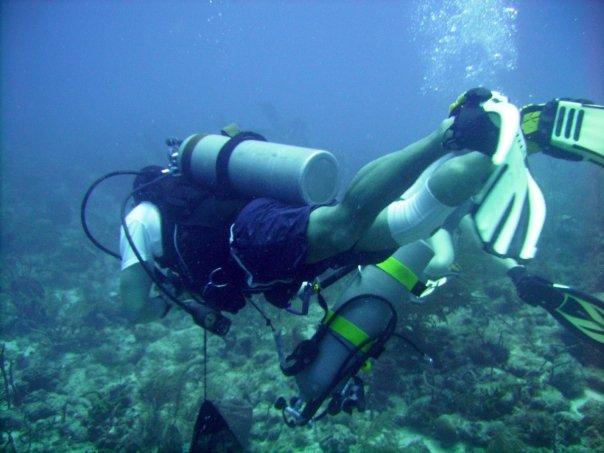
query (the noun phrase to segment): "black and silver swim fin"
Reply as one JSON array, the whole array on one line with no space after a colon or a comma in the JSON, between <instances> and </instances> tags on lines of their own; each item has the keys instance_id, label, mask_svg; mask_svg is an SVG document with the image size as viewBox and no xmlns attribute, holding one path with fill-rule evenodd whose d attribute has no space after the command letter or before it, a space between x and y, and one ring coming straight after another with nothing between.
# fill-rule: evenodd
<instances>
[{"instance_id":1,"label":"black and silver swim fin","mask_svg":"<svg viewBox=\"0 0 604 453\"><path fill-rule=\"evenodd\" d=\"M563 300L554 310L548 310L552 315L565 326L580 333L584 337L600 348L604 348L604 301L586 293L567 286L556 284L552 286L563 295Z\"/></svg>"},{"instance_id":2,"label":"black and silver swim fin","mask_svg":"<svg viewBox=\"0 0 604 453\"><path fill-rule=\"evenodd\" d=\"M511 269L508 274L516 286L519 297L527 303L545 308L557 321L580 337L588 341L600 350L604 352L604 301L594 296L565 285L553 283L541 277L529 274L524 267L520 266Z\"/></svg>"}]
</instances>

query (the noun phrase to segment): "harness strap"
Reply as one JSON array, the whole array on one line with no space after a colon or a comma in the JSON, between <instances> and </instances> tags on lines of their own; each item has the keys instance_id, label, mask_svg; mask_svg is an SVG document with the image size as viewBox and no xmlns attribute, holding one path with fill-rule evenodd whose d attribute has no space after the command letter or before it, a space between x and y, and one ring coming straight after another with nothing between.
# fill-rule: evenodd
<instances>
[{"instance_id":1,"label":"harness strap","mask_svg":"<svg viewBox=\"0 0 604 453\"><path fill-rule=\"evenodd\" d=\"M418 276L412 270L397 259L392 256L382 262L376 265L379 268L396 280L411 293L416 296L420 297L427 288L426 284L420 280Z\"/></svg>"},{"instance_id":2,"label":"harness strap","mask_svg":"<svg viewBox=\"0 0 604 453\"><path fill-rule=\"evenodd\" d=\"M216 174L215 191L218 196L227 196L231 191L231 185L228 173L228 164L231 156L236 147L241 143L247 140L267 141L264 137L259 134L252 132L240 132L228 140L221 148L218 153L216 161Z\"/></svg>"}]
</instances>

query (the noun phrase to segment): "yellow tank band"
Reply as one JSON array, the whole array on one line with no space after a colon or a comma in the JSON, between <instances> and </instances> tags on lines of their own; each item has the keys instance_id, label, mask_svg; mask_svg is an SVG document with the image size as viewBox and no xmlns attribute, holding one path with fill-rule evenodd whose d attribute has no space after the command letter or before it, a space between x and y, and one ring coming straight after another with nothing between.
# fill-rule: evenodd
<instances>
[{"instance_id":1,"label":"yellow tank band","mask_svg":"<svg viewBox=\"0 0 604 453\"><path fill-rule=\"evenodd\" d=\"M396 280L409 291L415 294L421 285L425 289L425 285L420 281L418 276L409 268L392 256L382 262L376 265L379 268Z\"/></svg>"},{"instance_id":2,"label":"yellow tank band","mask_svg":"<svg viewBox=\"0 0 604 453\"><path fill-rule=\"evenodd\" d=\"M361 349L366 352L374 341L367 341L370 339L369 335L349 320L340 315L336 315L333 311L330 310L322 323L328 324L330 329L352 344L356 347L363 345Z\"/></svg>"},{"instance_id":3,"label":"yellow tank band","mask_svg":"<svg viewBox=\"0 0 604 453\"><path fill-rule=\"evenodd\" d=\"M368 360L361 366L360 370L363 372L367 373L371 372L373 368L373 363Z\"/></svg>"}]
</instances>

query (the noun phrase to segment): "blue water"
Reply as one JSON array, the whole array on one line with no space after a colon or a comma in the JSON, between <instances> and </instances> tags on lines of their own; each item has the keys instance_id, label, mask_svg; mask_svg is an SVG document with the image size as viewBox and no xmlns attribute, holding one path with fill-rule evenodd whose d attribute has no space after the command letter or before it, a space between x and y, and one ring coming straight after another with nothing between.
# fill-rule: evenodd
<instances>
[{"instance_id":1,"label":"blue water","mask_svg":"<svg viewBox=\"0 0 604 453\"><path fill-rule=\"evenodd\" d=\"M598 1L444 2L453 5L488 5L484 27L472 17L460 18L461 31L450 33L451 17L436 19L442 24L423 31L417 19L426 3L432 13L442 11L441 2L261 2L2 2L2 129L4 163L9 174L24 172L37 177L59 170L78 179L84 169L100 172L120 166L139 165L142 159L162 159L161 140L168 135L183 136L197 130L213 130L232 120L247 128L268 128L260 106L268 103L289 121L300 117L312 132L307 144L332 150L354 170L367 160L403 145L427 131L443 117L451 100L465 89L481 84L502 90L516 102L544 101L555 96L590 96L597 100L603 97L602 3ZM460 50L435 63L429 61L430 53L446 35L468 41L448 46ZM488 59L474 63L485 67L466 78L467 53ZM492 27L501 27L499 38L489 39ZM474 42L465 26L484 37ZM434 72L442 79L424 83ZM501 53L503 61L494 63L493 53ZM502 12L511 7L515 13Z\"/></svg>"}]
</instances>

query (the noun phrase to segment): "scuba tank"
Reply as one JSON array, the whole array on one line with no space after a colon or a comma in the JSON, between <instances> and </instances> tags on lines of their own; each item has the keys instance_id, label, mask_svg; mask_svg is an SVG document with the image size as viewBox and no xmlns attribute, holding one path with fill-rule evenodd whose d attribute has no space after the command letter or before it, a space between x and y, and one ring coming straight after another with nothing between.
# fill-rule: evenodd
<instances>
[{"instance_id":1,"label":"scuba tank","mask_svg":"<svg viewBox=\"0 0 604 453\"><path fill-rule=\"evenodd\" d=\"M379 357L396 327L396 304L408 299L410 294L421 296L427 288L420 279L421 273L435 254L425 241L417 241L402 247L392 256L378 265L368 265L359 270L353 282L344 293L332 312L325 305L326 314L314 336L309 340L302 341L281 366L284 374L295 377L300 393L299 397L292 398L288 405L283 397L274 406L281 410L285 421L290 427L303 425L329 414L334 415L343 410L350 413L353 408L364 411L364 395L362 381L356 374L362 367L369 367L368 359ZM327 398L332 399L319 415L315 416Z\"/></svg>"},{"instance_id":2,"label":"scuba tank","mask_svg":"<svg viewBox=\"0 0 604 453\"><path fill-rule=\"evenodd\" d=\"M295 204L323 204L333 200L337 192L339 179L338 163L334 156L326 151L267 142L263 137L255 133L241 132L234 136L194 134L185 139L179 147L176 158L178 169L187 177L206 187L225 193L234 193L241 196L268 197Z\"/></svg>"}]
</instances>

